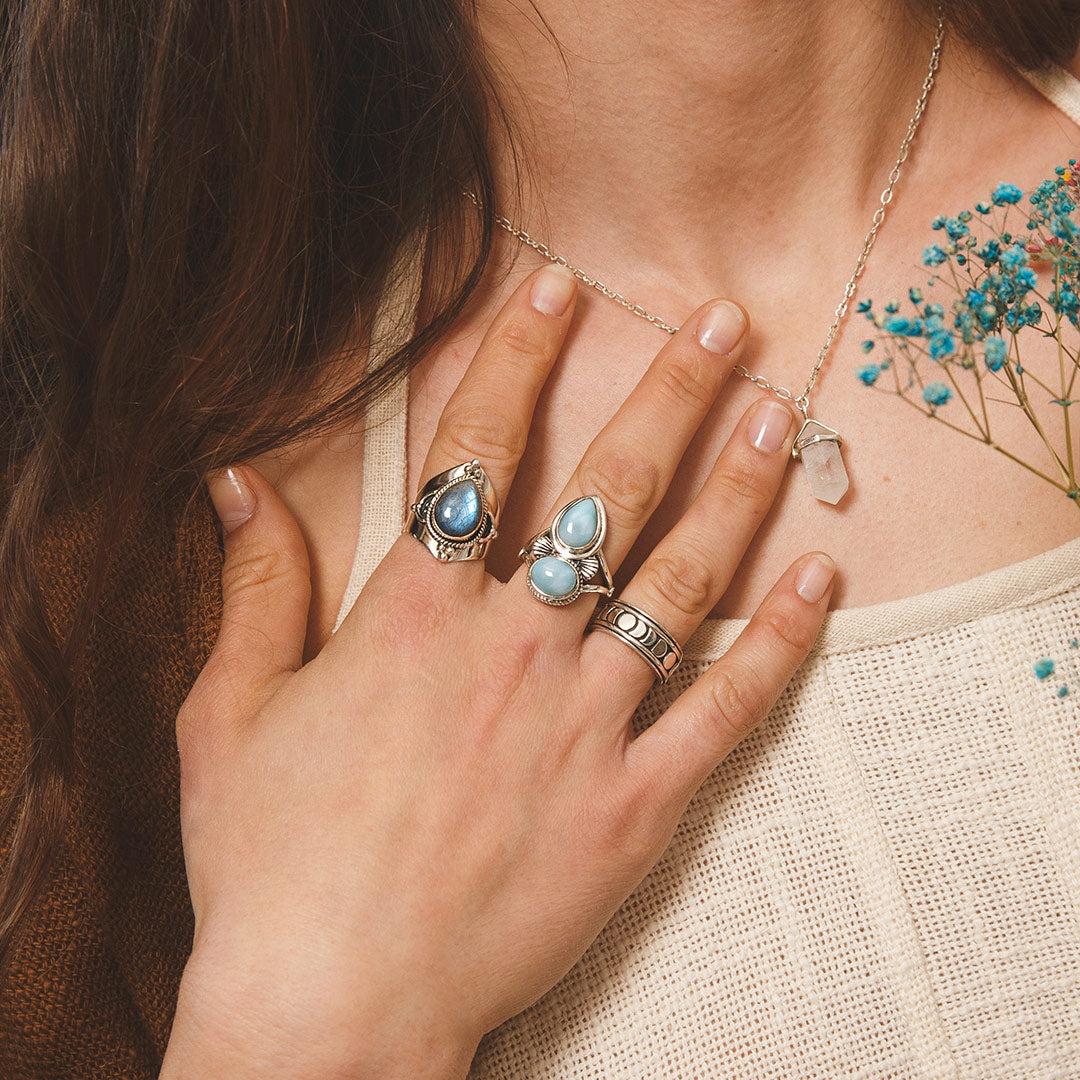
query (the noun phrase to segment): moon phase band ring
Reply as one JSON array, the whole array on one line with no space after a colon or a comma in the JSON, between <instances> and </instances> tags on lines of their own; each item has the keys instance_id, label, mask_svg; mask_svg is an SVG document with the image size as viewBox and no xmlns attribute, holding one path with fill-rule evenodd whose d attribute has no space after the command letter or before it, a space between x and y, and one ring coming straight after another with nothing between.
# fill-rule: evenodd
<instances>
[{"instance_id":1,"label":"moon phase band ring","mask_svg":"<svg viewBox=\"0 0 1080 1080\"><path fill-rule=\"evenodd\" d=\"M498 508L496 496L490 480L478 461L474 459L445 471L433 477L425 484L411 508L406 530L426 547L437 560L448 562L482 559L490 542L496 535Z\"/></svg>"},{"instance_id":2,"label":"moon phase band ring","mask_svg":"<svg viewBox=\"0 0 1080 1080\"><path fill-rule=\"evenodd\" d=\"M650 616L636 607L617 599L610 599L599 605L588 624L588 630L602 630L614 636L631 647L648 662L661 683L665 683L682 660L682 650L673 637Z\"/></svg>"},{"instance_id":3,"label":"moon phase band ring","mask_svg":"<svg viewBox=\"0 0 1080 1080\"><path fill-rule=\"evenodd\" d=\"M609 598L613 591L613 583L601 548L606 530L606 511L598 496L585 496L565 505L556 515L551 527L534 536L520 551L519 558L529 566L527 582L530 593L544 603L557 606L569 604L583 593L599 593Z\"/></svg>"}]
</instances>

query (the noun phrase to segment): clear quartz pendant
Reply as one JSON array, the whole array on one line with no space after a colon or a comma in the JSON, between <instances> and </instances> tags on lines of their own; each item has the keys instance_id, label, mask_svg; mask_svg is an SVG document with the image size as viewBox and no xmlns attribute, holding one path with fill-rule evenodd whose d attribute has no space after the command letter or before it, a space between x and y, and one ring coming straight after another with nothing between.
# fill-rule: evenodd
<instances>
[{"instance_id":1,"label":"clear quartz pendant","mask_svg":"<svg viewBox=\"0 0 1080 1080\"><path fill-rule=\"evenodd\" d=\"M817 421L807 417L793 444L792 456L802 459L812 494L819 501L834 505L841 499L848 489L849 481L840 448L841 438L836 431Z\"/></svg>"}]
</instances>

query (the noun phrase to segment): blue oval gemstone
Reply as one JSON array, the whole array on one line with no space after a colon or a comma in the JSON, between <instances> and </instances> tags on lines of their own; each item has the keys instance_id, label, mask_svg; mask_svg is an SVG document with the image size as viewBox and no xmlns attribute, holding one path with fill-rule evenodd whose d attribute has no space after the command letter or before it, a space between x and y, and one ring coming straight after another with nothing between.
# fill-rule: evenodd
<instances>
[{"instance_id":1,"label":"blue oval gemstone","mask_svg":"<svg viewBox=\"0 0 1080 1080\"><path fill-rule=\"evenodd\" d=\"M561 515L556 536L565 547L577 550L583 550L589 547L595 539L599 528L599 519L596 504L592 497L584 497L571 504Z\"/></svg>"},{"instance_id":2,"label":"blue oval gemstone","mask_svg":"<svg viewBox=\"0 0 1080 1080\"><path fill-rule=\"evenodd\" d=\"M482 513L482 502L479 490L471 479L465 479L454 484L441 495L434 506L433 517L438 529L446 535L455 538L464 538L475 532L481 523Z\"/></svg>"},{"instance_id":3,"label":"blue oval gemstone","mask_svg":"<svg viewBox=\"0 0 1080 1080\"><path fill-rule=\"evenodd\" d=\"M562 599L570 595L577 589L579 582L577 572L571 564L560 558L553 556L547 556L537 560L529 569L529 578L536 590L546 596L556 599Z\"/></svg>"}]
</instances>

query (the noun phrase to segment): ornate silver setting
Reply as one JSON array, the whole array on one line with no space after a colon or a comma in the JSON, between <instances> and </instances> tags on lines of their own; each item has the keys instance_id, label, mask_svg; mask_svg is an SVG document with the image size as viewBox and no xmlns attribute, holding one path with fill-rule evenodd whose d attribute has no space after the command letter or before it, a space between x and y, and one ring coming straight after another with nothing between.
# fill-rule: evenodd
<instances>
[{"instance_id":1,"label":"ornate silver setting","mask_svg":"<svg viewBox=\"0 0 1080 1080\"><path fill-rule=\"evenodd\" d=\"M613 599L601 604L588 623L588 630L601 630L610 634L627 644L646 660L661 683L665 683L682 660L682 651L675 639L648 614L621 600Z\"/></svg>"},{"instance_id":2,"label":"ornate silver setting","mask_svg":"<svg viewBox=\"0 0 1080 1080\"><path fill-rule=\"evenodd\" d=\"M587 496L572 501L557 513L550 528L535 535L519 552L519 558L529 566L527 582L530 593L543 603L555 606L568 605L584 593L599 593L609 598L615 589L601 548L606 532L606 512L599 496ZM588 535L573 536L580 522L589 522L595 513L595 525Z\"/></svg>"},{"instance_id":3,"label":"ornate silver setting","mask_svg":"<svg viewBox=\"0 0 1080 1080\"><path fill-rule=\"evenodd\" d=\"M438 561L449 562L483 559L488 545L497 535L498 502L491 482L478 460L474 459L445 471L433 477L424 485L410 511L405 530L422 543ZM440 523L438 510L448 505L456 495L469 507L468 513L458 514L459 526L456 530Z\"/></svg>"}]
</instances>

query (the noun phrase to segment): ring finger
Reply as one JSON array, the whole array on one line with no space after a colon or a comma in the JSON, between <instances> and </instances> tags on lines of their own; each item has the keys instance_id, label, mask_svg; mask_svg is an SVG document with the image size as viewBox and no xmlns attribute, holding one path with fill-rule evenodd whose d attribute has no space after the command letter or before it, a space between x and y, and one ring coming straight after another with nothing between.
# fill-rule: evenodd
<instances>
[{"instance_id":1,"label":"ring finger","mask_svg":"<svg viewBox=\"0 0 1080 1080\"><path fill-rule=\"evenodd\" d=\"M682 646L724 593L751 540L774 499L786 467L795 430L793 411L779 400L764 397L749 407L727 442L704 486L676 526L662 539L623 590L618 598L647 614ZM650 686L654 674L643 657L634 655L636 650L607 633L591 633L584 646L586 668L604 672L606 677L622 680L639 698Z\"/></svg>"}]
</instances>

